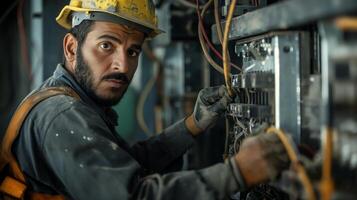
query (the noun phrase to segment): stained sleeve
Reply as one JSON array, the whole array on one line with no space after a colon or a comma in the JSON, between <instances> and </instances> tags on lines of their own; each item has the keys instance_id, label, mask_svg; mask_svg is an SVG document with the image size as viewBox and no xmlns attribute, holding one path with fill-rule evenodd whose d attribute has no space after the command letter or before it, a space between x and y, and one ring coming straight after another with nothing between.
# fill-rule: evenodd
<instances>
[{"instance_id":1,"label":"stained sleeve","mask_svg":"<svg viewBox=\"0 0 357 200\"><path fill-rule=\"evenodd\" d=\"M233 166L231 162L226 164L222 163L197 171L188 171L165 174L165 175L154 174L143 177L141 173L141 166L128 152L123 149L115 142L115 138L107 127L103 120L94 112L90 108L80 105L75 105L57 115L48 127L45 136L41 145L44 162L50 169L53 175L49 184L54 184L53 186L59 193L64 194L70 199L83 200L101 199L105 200L110 199L182 199L222 199L237 191L243 187L239 182ZM174 147L169 151L175 151Z\"/></svg>"},{"instance_id":2,"label":"stained sleeve","mask_svg":"<svg viewBox=\"0 0 357 200\"><path fill-rule=\"evenodd\" d=\"M189 132L184 123L184 118L164 130L162 133L158 134L158 136L152 137L147 140L139 142L132 146L132 150L135 156L140 162L141 165L150 170L156 172L160 172L170 165L182 156L189 148L193 146L194 142L194 138Z\"/></svg>"},{"instance_id":3,"label":"stained sleeve","mask_svg":"<svg viewBox=\"0 0 357 200\"><path fill-rule=\"evenodd\" d=\"M130 154L119 146L113 134L98 114L91 109L79 102L75 102L73 106L59 114L55 117L47 129L42 145L42 149L44 160L51 169L54 175L52 183L56 183L55 187L59 189L58 193L63 193L71 199L84 199L88 200L93 199L128 199L132 183L136 181L139 176L140 170L140 166Z\"/></svg>"},{"instance_id":4,"label":"stained sleeve","mask_svg":"<svg viewBox=\"0 0 357 200\"><path fill-rule=\"evenodd\" d=\"M174 173L170 173L162 176L155 174L145 177L137 188L134 193L133 199L140 199L144 200L155 199L168 199L172 200L189 199L203 199L207 200L224 199L228 199L233 194L239 191L243 191L245 188L245 183L233 158L227 163L220 163L200 170L184 171Z\"/></svg>"}]
</instances>

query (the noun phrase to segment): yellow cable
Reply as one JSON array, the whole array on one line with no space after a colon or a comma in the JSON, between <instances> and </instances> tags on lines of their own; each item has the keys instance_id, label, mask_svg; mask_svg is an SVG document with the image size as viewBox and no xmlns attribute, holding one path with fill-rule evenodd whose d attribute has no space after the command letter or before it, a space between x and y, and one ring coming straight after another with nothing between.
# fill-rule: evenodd
<instances>
[{"instance_id":1,"label":"yellow cable","mask_svg":"<svg viewBox=\"0 0 357 200\"><path fill-rule=\"evenodd\" d=\"M161 63L160 61L155 55L152 51L147 43L144 43L143 47L143 51L152 62L154 63L153 74L152 76L145 85L139 97L136 109L136 116L138 124L145 134L149 137L154 136L154 134L149 128L145 120L144 115L144 106L147 99L150 93L150 92L154 86L156 81L159 74L159 71L161 67Z\"/></svg>"},{"instance_id":2,"label":"yellow cable","mask_svg":"<svg viewBox=\"0 0 357 200\"><path fill-rule=\"evenodd\" d=\"M220 20L218 10L218 0L214 0L214 14L217 32L218 38L221 45L222 45L223 40L222 29ZM241 68L234 64L235 63L230 63L230 65L236 69L241 73L243 73L242 72ZM205 11L205 7L202 11L201 15L203 16L206 10ZM228 51L228 55L229 57L229 53ZM223 73L223 70L222 71Z\"/></svg>"},{"instance_id":3,"label":"yellow cable","mask_svg":"<svg viewBox=\"0 0 357 200\"><path fill-rule=\"evenodd\" d=\"M223 69L220 65L216 63L210 55L209 52L208 48L205 43L200 26L201 26L201 22L199 19L198 24L198 34L201 47L203 52L206 59L213 68L219 72L219 73L224 74ZM211 0L204 4L201 14L202 17L204 17L205 13L211 4L212 4L213 0ZM239 67L236 65L232 63L231 64L232 66L238 70L241 71ZM231 77L231 74L230 75Z\"/></svg>"},{"instance_id":4,"label":"yellow cable","mask_svg":"<svg viewBox=\"0 0 357 200\"><path fill-rule=\"evenodd\" d=\"M322 175L320 185L321 200L330 200L332 194L334 190L334 185L331 173L332 169L332 160L333 140L333 131L331 128L327 127L325 132L324 133L325 140L323 141L324 143L322 151L323 151L323 160Z\"/></svg>"},{"instance_id":5,"label":"yellow cable","mask_svg":"<svg viewBox=\"0 0 357 200\"><path fill-rule=\"evenodd\" d=\"M276 133L279 138L284 146L286 150L290 160L291 160L293 168L297 173L300 180L307 194L308 199L311 200L316 200L312 184L304 168L299 161L297 155L289 141L287 137L283 132L283 131L274 127L270 127L267 131L267 133Z\"/></svg>"},{"instance_id":6,"label":"yellow cable","mask_svg":"<svg viewBox=\"0 0 357 200\"><path fill-rule=\"evenodd\" d=\"M234 91L231 85L230 68L229 62L230 59L228 53L228 43L229 33L231 22L233 15L236 2L236 0L232 0L231 4L230 4L226 22L224 31L222 48L223 54L223 62L224 74L225 82L228 92L228 93L231 97L234 96Z\"/></svg>"}]
</instances>

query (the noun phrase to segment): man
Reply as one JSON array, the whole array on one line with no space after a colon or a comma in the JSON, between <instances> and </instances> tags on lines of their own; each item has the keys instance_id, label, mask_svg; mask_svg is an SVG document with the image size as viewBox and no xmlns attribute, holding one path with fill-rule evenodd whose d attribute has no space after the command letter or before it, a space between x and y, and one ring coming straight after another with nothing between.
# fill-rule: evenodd
<instances>
[{"instance_id":1,"label":"man","mask_svg":"<svg viewBox=\"0 0 357 200\"><path fill-rule=\"evenodd\" d=\"M268 135L250 139L243 144L239 153L225 164L221 163L201 170L160 174L175 162L194 143L194 137L212 125L231 100L224 87L204 89L200 92L192 115L168 128L159 135L130 147L115 131L117 116L110 107L118 103L124 94L137 68L139 55L144 40L159 34L154 9L150 1L134 0L71 0L70 5L65 7L57 19L60 25L70 29L63 39L63 45L65 61L63 65L59 65L52 76L40 88L66 86L71 88L80 96L80 100L69 96L60 95L49 98L38 104L29 114L23 124L19 136L14 144L13 151L24 174L30 191L52 195L61 195L68 199L222 199L238 191L275 177L288 162L283 148L277 137ZM124 118L126 113L119 113Z\"/></svg>"}]
</instances>

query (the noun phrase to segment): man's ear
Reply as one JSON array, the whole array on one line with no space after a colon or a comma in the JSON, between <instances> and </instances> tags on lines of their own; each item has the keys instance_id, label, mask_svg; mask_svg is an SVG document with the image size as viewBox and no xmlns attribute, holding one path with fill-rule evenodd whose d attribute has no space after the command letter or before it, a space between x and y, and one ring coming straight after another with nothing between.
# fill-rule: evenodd
<instances>
[{"instance_id":1,"label":"man's ear","mask_svg":"<svg viewBox=\"0 0 357 200\"><path fill-rule=\"evenodd\" d=\"M76 55L77 51L78 43L77 39L70 33L67 33L64 38L63 41L63 46L64 54L66 61L67 68L72 72L76 71L75 70L76 62Z\"/></svg>"}]
</instances>

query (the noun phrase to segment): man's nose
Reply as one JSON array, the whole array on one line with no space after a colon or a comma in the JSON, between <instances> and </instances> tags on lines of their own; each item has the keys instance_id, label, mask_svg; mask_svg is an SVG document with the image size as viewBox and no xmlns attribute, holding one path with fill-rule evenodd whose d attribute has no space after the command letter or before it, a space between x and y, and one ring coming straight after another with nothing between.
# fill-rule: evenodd
<instances>
[{"instance_id":1,"label":"man's nose","mask_svg":"<svg viewBox=\"0 0 357 200\"><path fill-rule=\"evenodd\" d=\"M113 58L112 67L113 67L115 71L117 71L121 73L127 73L129 69L128 61L128 57L125 52L124 50L117 50L115 54L114 53Z\"/></svg>"}]
</instances>

